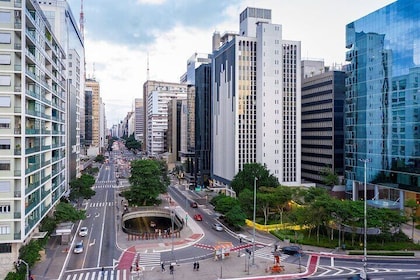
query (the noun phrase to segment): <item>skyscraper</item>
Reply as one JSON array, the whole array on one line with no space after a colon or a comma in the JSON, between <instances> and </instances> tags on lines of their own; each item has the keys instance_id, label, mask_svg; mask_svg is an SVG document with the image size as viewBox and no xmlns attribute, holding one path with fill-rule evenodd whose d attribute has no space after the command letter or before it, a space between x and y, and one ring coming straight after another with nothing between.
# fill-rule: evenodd
<instances>
[{"instance_id":1,"label":"skyscraper","mask_svg":"<svg viewBox=\"0 0 420 280\"><path fill-rule=\"evenodd\" d=\"M420 200L420 108L419 104L420 94L419 82L420 74L420 1L399 0L346 25L346 59L349 63L347 67L345 111L345 174L347 191L352 194L353 199L357 199L364 188L364 160L368 160L367 165L368 199L370 204L385 207L403 208L405 200L409 198Z\"/></svg>"},{"instance_id":2,"label":"skyscraper","mask_svg":"<svg viewBox=\"0 0 420 280\"><path fill-rule=\"evenodd\" d=\"M262 163L284 185L300 185L301 176L300 172L300 140L301 128L300 104L301 92L300 42L283 40L281 25L271 23L271 10L247 7L240 15L240 34L225 33L220 38L221 46L213 52L212 67L212 116L212 178L216 184L227 185L246 163ZM218 42L214 42L215 48Z\"/></svg>"},{"instance_id":3,"label":"skyscraper","mask_svg":"<svg viewBox=\"0 0 420 280\"><path fill-rule=\"evenodd\" d=\"M80 176L83 168L81 164L80 158L84 151L83 147L84 133L84 79L85 75L84 70L84 42L70 7L66 0L49 0L48 2L44 1L38 1L41 8L52 28L54 33L62 46L66 54L67 90L67 121L66 119L67 138L68 168L67 169L69 181Z\"/></svg>"},{"instance_id":4,"label":"skyscraper","mask_svg":"<svg viewBox=\"0 0 420 280\"><path fill-rule=\"evenodd\" d=\"M17 260L21 246L35 236L43 236L38 231L38 226L41 221L68 190L68 183L66 177L66 133L65 129L67 101L65 52L36 1L15 1L0 1L0 109L0 191L2 199L0 203L1 217L0 234L1 238L0 247L0 278L4 279L7 272L13 269L13 261Z\"/></svg>"},{"instance_id":5,"label":"skyscraper","mask_svg":"<svg viewBox=\"0 0 420 280\"><path fill-rule=\"evenodd\" d=\"M307 73L302 80L302 179L321 185L325 185L323 172L327 170L332 171L342 178L344 161L343 156L344 143L343 126L343 116L344 110L343 106L345 95L345 72L324 67L323 61L318 65L319 61L312 61L304 60L302 63L303 73ZM307 64L309 69L305 69Z\"/></svg>"},{"instance_id":6,"label":"skyscraper","mask_svg":"<svg viewBox=\"0 0 420 280\"><path fill-rule=\"evenodd\" d=\"M173 99L186 99L187 95L187 86L183 84L154 81L147 80L143 85L144 115L145 113L144 122L145 127L144 132L143 151L147 152L149 156L158 156L158 155L168 151L168 147L166 145L166 134L168 127L168 102Z\"/></svg>"}]
</instances>

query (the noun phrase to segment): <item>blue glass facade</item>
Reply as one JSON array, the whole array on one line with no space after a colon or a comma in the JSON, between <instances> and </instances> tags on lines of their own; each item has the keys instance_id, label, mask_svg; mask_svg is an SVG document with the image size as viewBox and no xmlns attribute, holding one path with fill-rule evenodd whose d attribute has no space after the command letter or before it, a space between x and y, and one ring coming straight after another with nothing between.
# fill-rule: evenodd
<instances>
[{"instance_id":1,"label":"blue glass facade","mask_svg":"<svg viewBox=\"0 0 420 280\"><path fill-rule=\"evenodd\" d=\"M345 174L347 191L352 192L356 181L364 182L364 163L360 160L368 158L366 181L375 187L375 199L402 200L401 190L420 193L420 89L419 85L420 73L420 1L410 0L400 0L389 5L351 23L346 26L347 69L345 111ZM385 197L378 189L387 189Z\"/></svg>"}]
</instances>

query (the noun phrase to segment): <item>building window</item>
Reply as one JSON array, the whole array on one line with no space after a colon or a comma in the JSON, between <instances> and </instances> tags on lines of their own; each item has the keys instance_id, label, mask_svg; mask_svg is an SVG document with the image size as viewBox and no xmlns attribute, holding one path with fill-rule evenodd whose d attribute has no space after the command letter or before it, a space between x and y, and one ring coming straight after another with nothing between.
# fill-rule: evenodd
<instances>
[{"instance_id":1,"label":"building window","mask_svg":"<svg viewBox=\"0 0 420 280\"><path fill-rule=\"evenodd\" d=\"M6 160L0 160L0 171L10 171L10 161Z\"/></svg>"},{"instance_id":2,"label":"building window","mask_svg":"<svg viewBox=\"0 0 420 280\"><path fill-rule=\"evenodd\" d=\"M10 150L11 142L11 140L9 139L0 139L0 150Z\"/></svg>"},{"instance_id":3,"label":"building window","mask_svg":"<svg viewBox=\"0 0 420 280\"><path fill-rule=\"evenodd\" d=\"M11 63L11 55L9 54L0 54L0 64L3 65L10 65Z\"/></svg>"},{"instance_id":4,"label":"building window","mask_svg":"<svg viewBox=\"0 0 420 280\"><path fill-rule=\"evenodd\" d=\"M0 204L0 213L10 213L11 211L11 206L8 204Z\"/></svg>"},{"instance_id":5,"label":"building window","mask_svg":"<svg viewBox=\"0 0 420 280\"><path fill-rule=\"evenodd\" d=\"M6 235L10 234L10 226L6 225L0 225L0 235Z\"/></svg>"},{"instance_id":6,"label":"building window","mask_svg":"<svg viewBox=\"0 0 420 280\"><path fill-rule=\"evenodd\" d=\"M0 23L10 23L11 21L11 12L9 11L0 11Z\"/></svg>"},{"instance_id":7,"label":"building window","mask_svg":"<svg viewBox=\"0 0 420 280\"><path fill-rule=\"evenodd\" d=\"M0 181L0 193L9 193L11 190L11 182L9 181Z\"/></svg>"},{"instance_id":8,"label":"building window","mask_svg":"<svg viewBox=\"0 0 420 280\"><path fill-rule=\"evenodd\" d=\"M0 246L0 253L11 253L12 251L12 247L10 243L1 243ZM2 0L0 0L0 1L4 1Z\"/></svg>"},{"instance_id":9,"label":"building window","mask_svg":"<svg viewBox=\"0 0 420 280\"><path fill-rule=\"evenodd\" d=\"M3 107L10 108L11 104L11 97L9 96L0 96L0 107Z\"/></svg>"},{"instance_id":10,"label":"building window","mask_svg":"<svg viewBox=\"0 0 420 280\"><path fill-rule=\"evenodd\" d=\"M9 33L0 32L0 44L10 44L11 42L11 34Z\"/></svg>"},{"instance_id":11,"label":"building window","mask_svg":"<svg viewBox=\"0 0 420 280\"><path fill-rule=\"evenodd\" d=\"M0 75L0 86L10 86L11 84L11 76L9 75Z\"/></svg>"},{"instance_id":12,"label":"building window","mask_svg":"<svg viewBox=\"0 0 420 280\"><path fill-rule=\"evenodd\" d=\"M6 118L0 118L0 129L6 129L10 128L10 121L11 123L10 119Z\"/></svg>"}]
</instances>

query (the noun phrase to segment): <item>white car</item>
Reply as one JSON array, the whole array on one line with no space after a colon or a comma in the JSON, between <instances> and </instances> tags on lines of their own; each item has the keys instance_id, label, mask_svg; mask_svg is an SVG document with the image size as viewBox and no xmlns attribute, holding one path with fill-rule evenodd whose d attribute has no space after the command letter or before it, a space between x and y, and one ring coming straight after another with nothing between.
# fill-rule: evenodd
<instances>
[{"instance_id":1,"label":"white car","mask_svg":"<svg viewBox=\"0 0 420 280\"><path fill-rule=\"evenodd\" d=\"M88 235L88 228L86 227L81 227L79 232L79 236L83 237Z\"/></svg>"},{"instance_id":2,"label":"white car","mask_svg":"<svg viewBox=\"0 0 420 280\"><path fill-rule=\"evenodd\" d=\"M222 225L218 223L216 223L212 225L212 228L217 231L223 231L224 230Z\"/></svg>"},{"instance_id":3,"label":"white car","mask_svg":"<svg viewBox=\"0 0 420 280\"><path fill-rule=\"evenodd\" d=\"M83 253L84 248L83 243L81 240L80 242L76 243L76 244L73 251L76 255L77 254Z\"/></svg>"}]
</instances>

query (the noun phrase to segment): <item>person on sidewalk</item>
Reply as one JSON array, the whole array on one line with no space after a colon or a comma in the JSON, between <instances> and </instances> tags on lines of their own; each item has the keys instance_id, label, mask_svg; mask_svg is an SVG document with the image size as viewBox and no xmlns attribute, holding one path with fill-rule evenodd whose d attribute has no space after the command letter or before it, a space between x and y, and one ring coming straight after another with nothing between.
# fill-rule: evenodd
<instances>
[{"instance_id":1,"label":"person on sidewalk","mask_svg":"<svg viewBox=\"0 0 420 280\"><path fill-rule=\"evenodd\" d=\"M163 260L161 263L161 269L163 273L165 270L165 266Z\"/></svg>"},{"instance_id":2,"label":"person on sidewalk","mask_svg":"<svg viewBox=\"0 0 420 280\"><path fill-rule=\"evenodd\" d=\"M196 271L200 270L199 269L199 262L197 260L196 265Z\"/></svg>"},{"instance_id":3,"label":"person on sidewalk","mask_svg":"<svg viewBox=\"0 0 420 280\"><path fill-rule=\"evenodd\" d=\"M169 268L170 270L170 274L173 274L174 270L174 268L172 264L171 263Z\"/></svg>"},{"instance_id":4,"label":"person on sidewalk","mask_svg":"<svg viewBox=\"0 0 420 280\"><path fill-rule=\"evenodd\" d=\"M195 261L193 265L193 269L195 272L197 265L197 263Z\"/></svg>"}]
</instances>

